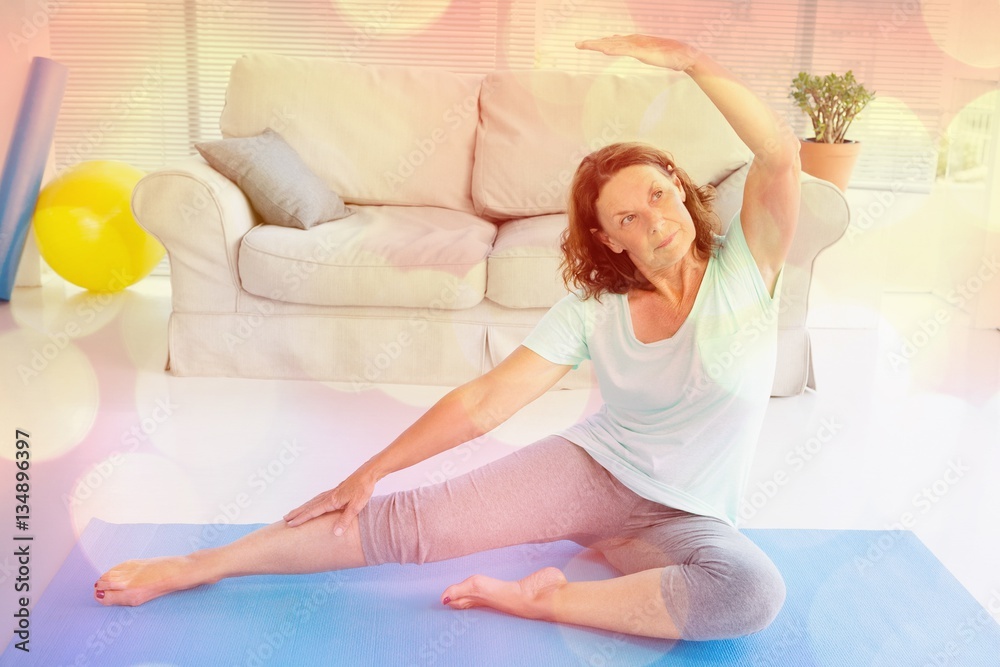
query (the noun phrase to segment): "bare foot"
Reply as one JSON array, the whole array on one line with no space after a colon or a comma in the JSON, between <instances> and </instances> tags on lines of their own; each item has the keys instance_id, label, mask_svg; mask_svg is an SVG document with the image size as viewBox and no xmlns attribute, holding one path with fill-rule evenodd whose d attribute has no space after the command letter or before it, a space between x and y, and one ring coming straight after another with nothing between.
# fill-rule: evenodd
<instances>
[{"instance_id":1,"label":"bare foot","mask_svg":"<svg viewBox=\"0 0 1000 667\"><path fill-rule=\"evenodd\" d=\"M533 573L518 581L502 581L482 575L475 575L458 584L448 587L442 597L442 602L456 609L484 606L525 618L546 620L552 618L551 595L568 581L561 571L554 567L547 567Z\"/></svg>"},{"instance_id":2,"label":"bare foot","mask_svg":"<svg viewBox=\"0 0 1000 667\"><path fill-rule=\"evenodd\" d=\"M137 606L168 593L184 590L208 583L214 583L213 579L206 574L204 564L189 556L169 557L126 561L114 567L102 575L95 584L95 599L105 606L117 605Z\"/></svg>"}]
</instances>

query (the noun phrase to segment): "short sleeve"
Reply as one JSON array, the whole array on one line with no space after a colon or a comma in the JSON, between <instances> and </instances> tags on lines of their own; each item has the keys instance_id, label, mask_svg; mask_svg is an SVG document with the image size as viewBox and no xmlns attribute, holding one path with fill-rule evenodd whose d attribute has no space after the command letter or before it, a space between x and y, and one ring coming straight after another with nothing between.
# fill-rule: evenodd
<instances>
[{"instance_id":1,"label":"short sleeve","mask_svg":"<svg viewBox=\"0 0 1000 667\"><path fill-rule=\"evenodd\" d=\"M577 366L581 362L590 358L587 340L588 330L586 326L588 305L577 293L570 293L550 308L527 337L523 340L522 345L535 352L547 360L556 364Z\"/></svg>"}]
</instances>

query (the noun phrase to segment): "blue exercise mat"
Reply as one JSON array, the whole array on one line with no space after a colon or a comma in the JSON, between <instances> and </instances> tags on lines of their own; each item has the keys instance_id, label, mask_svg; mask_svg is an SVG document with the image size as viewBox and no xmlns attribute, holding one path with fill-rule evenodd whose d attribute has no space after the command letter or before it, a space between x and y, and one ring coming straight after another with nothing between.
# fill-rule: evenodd
<instances>
[{"instance_id":1,"label":"blue exercise mat","mask_svg":"<svg viewBox=\"0 0 1000 667\"><path fill-rule=\"evenodd\" d=\"M652 640L516 618L485 609L455 611L440 605L439 596L446 587L476 572L514 580L548 564L563 568L570 581L611 577L615 573L600 557L569 542L505 548L448 561L421 565L389 565L313 575L244 577L167 596L135 608L104 608L91 598L98 573L126 559L188 553L196 546L230 543L258 526L118 525L93 520L31 612L30 654L15 648L16 636L0 659L2 665L196 666L331 665L448 665L475 666L500 665L661 665L892 666L955 665L996 667L1000 662L1000 626L911 532L767 529L743 531L772 558L786 579L788 598L778 618L764 632L734 640L702 642Z\"/></svg>"}]
</instances>

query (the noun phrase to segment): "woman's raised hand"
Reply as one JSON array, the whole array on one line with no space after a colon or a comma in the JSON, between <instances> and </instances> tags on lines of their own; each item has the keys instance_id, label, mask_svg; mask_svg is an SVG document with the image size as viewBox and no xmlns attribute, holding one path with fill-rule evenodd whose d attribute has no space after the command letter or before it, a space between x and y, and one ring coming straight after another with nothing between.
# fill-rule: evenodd
<instances>
[{"instance_id":1,"label":"woman's raised hand","mask_svg":"<svg viewBox=\"0 0 1000 667\"><path fill-rule=\"evenodd\" d=\"M360 468L334 489L321 493L302 505L286 514L283 518L289 527L298 526L314 518L333 511L342 510L342 513L335 525L334 530L335 535L340 536L346 531L352 521L368 503L374 490L376 479Z\"/></svg>"},{"instance_id":2,"label":"woman's raised hand","mask_svg":"<svg viewBox=\"0 0 1000 667\"><path fill-rule=\"evenodd\" d=\"M647 64L679 71L685 71L695 64L700 53L697 48L676 40L644 35L633 34L626 36L616 35L602 38L576 42L576 47L582 50L593 50L609 55L630 56Z\"/></svg>"}]
</instances>

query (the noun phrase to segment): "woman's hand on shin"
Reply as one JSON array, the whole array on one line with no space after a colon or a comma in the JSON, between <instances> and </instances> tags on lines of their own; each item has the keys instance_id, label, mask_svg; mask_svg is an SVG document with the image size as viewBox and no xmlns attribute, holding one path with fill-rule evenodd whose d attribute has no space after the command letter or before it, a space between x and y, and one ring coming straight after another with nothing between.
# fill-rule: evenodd
<instances>
[{"instance_id":1,"label":"woman's hand on shin","mask_svg":"<svg viewBox=\"0 0 1000 667\"><path fill-rule=\"evenodd\" d=\"M350 524L371 499L377 479L362 467L332 490L321 493L302 505L286 514L283 518L289 527L295 527L315 518L331 512L340 511L341 513L334 526L334 532L338 537L345 532Z\"/></svg>"}]
</instances>

